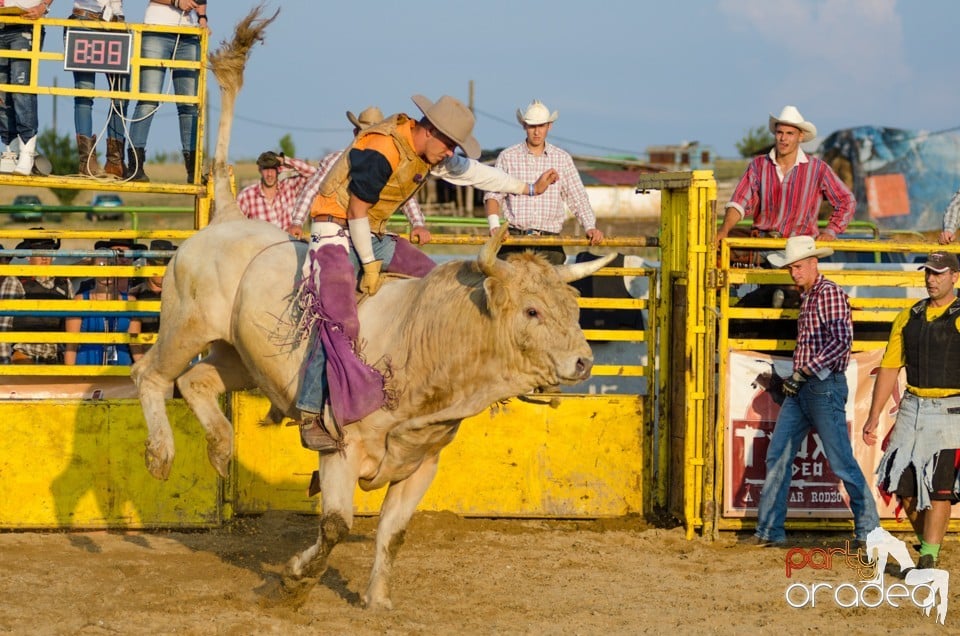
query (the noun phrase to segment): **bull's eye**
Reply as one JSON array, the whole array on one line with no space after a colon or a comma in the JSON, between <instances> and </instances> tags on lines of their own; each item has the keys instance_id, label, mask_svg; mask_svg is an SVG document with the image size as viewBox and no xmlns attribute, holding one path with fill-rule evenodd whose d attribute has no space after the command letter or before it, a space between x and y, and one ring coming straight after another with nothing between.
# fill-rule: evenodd
<instances>
[{"instance_id":1,"label":"bull's eye","mask_svg":"<svg viewBox=\"0 0 960 636\"><path fill-rule=\"evenodd\" d=\"M532 307L526 309L526 314L528 318L537 318L539 317L539 313L537 309Z\"/></svg>"}]
</instances>

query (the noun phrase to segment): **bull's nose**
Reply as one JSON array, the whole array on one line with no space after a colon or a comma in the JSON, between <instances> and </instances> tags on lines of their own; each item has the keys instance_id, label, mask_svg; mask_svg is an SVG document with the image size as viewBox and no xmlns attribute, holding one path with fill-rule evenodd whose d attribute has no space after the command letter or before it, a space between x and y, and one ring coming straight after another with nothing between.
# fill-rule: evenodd
<instances>
[{"instance_id":1,"label":"bull's nose","mask_svg":"<svg viewBox=\"0 0 960 636\"><path fill-rule=\"evenodd\" d=\"M577 376L584 379L590 376L593 364L593 357L580 357L577 361L576 366Z\"/></svg>"}]
</instances>

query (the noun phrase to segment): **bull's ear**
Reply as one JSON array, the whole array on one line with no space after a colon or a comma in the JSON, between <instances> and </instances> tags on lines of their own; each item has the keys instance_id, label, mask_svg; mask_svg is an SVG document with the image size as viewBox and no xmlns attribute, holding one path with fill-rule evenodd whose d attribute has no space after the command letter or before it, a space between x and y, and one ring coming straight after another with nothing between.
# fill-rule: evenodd
<instances>
[{"instance_id":1,"label":"bull's ear","mask_svg":"<svg viewBox=\"0 0 960 636\"><path fill-rule=\"evenodd\" d=\"M505 281L497 277L488 276L484 279L483 286L486 298L487 307L490 314L495 316L501 314L509 304L510 295Z\"/></svg>"}]
</instances>

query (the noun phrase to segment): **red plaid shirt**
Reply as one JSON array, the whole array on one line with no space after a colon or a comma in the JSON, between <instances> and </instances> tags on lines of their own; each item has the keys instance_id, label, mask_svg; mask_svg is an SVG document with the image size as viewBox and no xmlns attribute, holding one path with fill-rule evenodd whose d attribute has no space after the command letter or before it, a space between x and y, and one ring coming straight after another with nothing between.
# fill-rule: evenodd
<instances>
[{"instance_id":1,"label":"red plaid shirt","mask_svg":"<svg viewBox=\"0 0 960 636\"><path fill-rule=\"evenodd\" d=\"M798 337L793 356L794 371L806 368L816 374L822 369L828 369L834 372L845 372L849 362L853 337L853 327L848 295L835 283L828 280L821 274L810 290L801 293L801 305L798 323Z\"/></svg>"},{"instance_id":2,"label":"red plaid shirt","mask_svg":"<svg viewBox=\"0 0 960 636\"><path fill-rule=\"evenodd\" d=\"M304 161L287 157L284 161L284 167L292 168L294 173L278 181L276 194L272 201L268 201L263 195L260 182L244 188L237 197L237 203L247 218L264 220L286 230L292 223L292 214L297 197L309 177L317 172L316 168Z\"/></svg>"},{"instance_id":3,"label":"red plaid shirt","mask_svg":"<svg viewBox=\"0 0 960 636\"><path fill-rule=\"evenodd\" d=\"M816 236L819 232L817 223L820 204L825 197L835 209L828 222L826 231L836 236L845 231L856 210L856 202L850 190L824 161L807 155L798 149L797 163L783 176L775 160L775 150L771 150L769 154L753 158L726 207L733 207L746 217L753 216L755 229L767 231L775 230L785 237L801 235Z\"/></svg>"}]
</instances>

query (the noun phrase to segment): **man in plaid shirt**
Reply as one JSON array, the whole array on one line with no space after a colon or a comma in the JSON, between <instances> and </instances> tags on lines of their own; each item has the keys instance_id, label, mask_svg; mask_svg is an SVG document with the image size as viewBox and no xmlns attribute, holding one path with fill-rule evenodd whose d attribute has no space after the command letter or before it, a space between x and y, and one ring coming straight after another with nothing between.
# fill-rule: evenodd
<instances>
[{"instance_id":1,"label":"man in plaid shirt","mask_svg":"<svg viewBox=\"0 0 960 636\"><path fill-rule=\"evenodd\" d=\"M316 168L301 160L287 157L267 150L258 157L257 164L260 174L260 181L243 189L237 196L237 203L247 218L262 220L273 224L289 233L300 236L292 219L292 212L297 197L309 178L317 172ZM279 177L280 171L285 167L291 169L294 173L280 181Z\"/></svg>"},{"instance_id":2,"label":"man in plaid shirt","mask_svg":"<svg viewBox=\"0 0 960 636\"><path fill-rule=\"evenodd\" d=\"M954 241L960 224L960 189L953 196L946 209L943 221L943 230L938 238L940 244L948 244Z\"/></svg>"},{"instance_id":3,"label":"man in plaid shirt","mask_svg":"<svg viewBox=\"0 0 960 636\"><path fill-rule=\"evenodd\" d=\"M26 276L22 277L8 276L0 284L0 299L9 300L31 299L46 300L73 299L73 293L69 279L38 276ZM18 343L0 342L0 364L58 364L60 360L60 345L53 343ZM29 331L44 332L63 331L63 319L48 316L2 315L0 319L0 331ZM44 238L33 238L22 241L15 249L52 250L59 249L59 240ZM47 255L37 255L28 257L29 265L50 265L54 257Z\"/></svg>"},{"instance_id":4,"label":"man in plaid shirt","mask_svg":"<svg viewBox=\"0 0 960 636\"><path fill-rule=\"evenodd\" d=\"M579 221L592 245L598 245L603 239L603 234L596 226L595 215L578 172L569 154L546 141L547 135L558 115L555 110L552 114L540 100L534 100L524 112L517 110L517 118L526 133L525 141L503 150L498 157L495 166L505 172L522 180L532 182L547 169L556 169L560 179L540 197L528 197L496 192L487 192L484 197L491 235L499 227L501 209L513 235L555 236L559 234L565 220L565 209L569 208ZM537 248L526 246L503 246L498 255L519 251L532 250L542 254L555 264L564 264L566 256L562 246L548 246Z\"/></svg>"},{"instance_id":5,"label":"man in plaid shirt","mask_svg":"<svg viewBox=\"0 0 960 636\"><path fill-rule=\"evenodd\" d=\"M786 538L784 529L794 462L799 447L812 428L819 436L823 451L833 472L844 482L854 517L856 540L865 542L868 533L879 525L878 513L865 478L853 454L847 427L846 406L848 391L845 372L849 362L853 337L853 329L849 299L840 287L818 272L818 258L834 253L830 248L817 249L813 237L797 236L787 239L785 251L771 253L767 258L776 268L786 268L801 291L801 302L797 342L793 357L793 374L783 381L784 398L766 454L766 475L760 496L756 532L747 542L759 546L783 544Z\"/></svg>"},{"instance_id":6,"label":"man in plaid shirt","mask_svg":"<svg viewBox=\"0 0 960 636\"><path fill-rule=\"evenodd\" d=\"M786 106L778 117L770 115L769 128L776 138L775 146L768 154L754 157L727 204L723 223L717 234L717 240L725 239L742 217L753 217L752 235L778 238L802 235L815 237L819 240L833 240L846 229L856 210L856 203L852 193L825 161L806 154L799 145L816 137L817 129L811 122L805 121L795 106ZM823 231L818 230L819 208L824 197L833 206L834 211Z\"/></svg>"}]
</instances>

